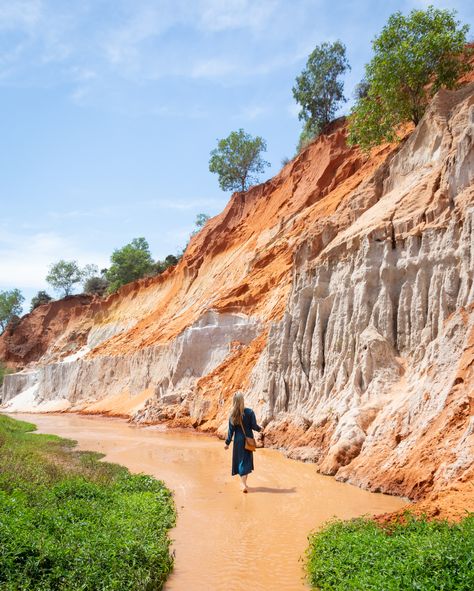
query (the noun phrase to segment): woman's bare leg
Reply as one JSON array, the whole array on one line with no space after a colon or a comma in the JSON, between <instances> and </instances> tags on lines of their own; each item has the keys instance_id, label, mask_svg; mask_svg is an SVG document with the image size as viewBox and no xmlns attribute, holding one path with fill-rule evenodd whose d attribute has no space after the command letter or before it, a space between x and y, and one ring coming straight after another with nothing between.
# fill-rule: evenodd
<instances>
[{"instance_id":1,"label":"woman's bare leg","mask_svg":"<svg viewBox=\"0 0 474 591\"><path fill-rule=\"evenodd\" d=\"M240 476L241 479L241 483L243 492L247 492L248 491L247 486L247 476L249 475L245 474L247 475Z\"/></svg>"}]
</instances>

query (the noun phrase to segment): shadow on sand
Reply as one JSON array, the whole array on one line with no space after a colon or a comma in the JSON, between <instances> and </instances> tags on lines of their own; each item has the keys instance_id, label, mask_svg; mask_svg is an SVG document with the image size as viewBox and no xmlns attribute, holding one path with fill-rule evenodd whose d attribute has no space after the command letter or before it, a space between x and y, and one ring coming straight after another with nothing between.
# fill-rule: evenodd
<instances>
[{"instance_id":1,"label":"shadow on sand","mask_svg":"<svg viewBox=\"0 0 474 591\"><path fill-rule=\"evenodd\" d=\"M296 492L296 487L288 488L275 488L262 486L252 487L248 486L248 492L253 493L257 492L264 493L287 494Z\"/></svg>"}]
</instances>

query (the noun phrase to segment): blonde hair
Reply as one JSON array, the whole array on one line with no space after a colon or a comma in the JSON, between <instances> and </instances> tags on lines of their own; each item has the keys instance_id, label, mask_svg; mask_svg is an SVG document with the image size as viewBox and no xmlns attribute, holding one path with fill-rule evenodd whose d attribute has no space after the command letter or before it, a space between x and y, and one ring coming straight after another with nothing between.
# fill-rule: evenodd
<instances>
[{"instance_id":1,"label":"blonde hair","mask_svg":"<svg viewBox=\"0 0 474 591\"><path fill-rule=\"evenodd\" d=\"M233 404L231 412L230 419L233 425L239 425L244 411L244 397L242 392L239 391L234 394L233 400Z\"/></svg>"}]
</instances>

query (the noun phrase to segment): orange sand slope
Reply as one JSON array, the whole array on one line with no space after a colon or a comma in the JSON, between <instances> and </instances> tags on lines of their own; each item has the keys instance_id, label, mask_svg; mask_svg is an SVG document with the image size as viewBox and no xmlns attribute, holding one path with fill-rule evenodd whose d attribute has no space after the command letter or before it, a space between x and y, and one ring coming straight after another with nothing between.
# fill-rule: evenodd
<instances>
[{"instance_id":1,"label":"orange sand slope","mask_svg":"<svg viewBox=\"0 0 474 591\"><path fill-rule=\"evenodd\" d=\"M404 495L426 504L438 515L474 510L471 480L474 458L473 404L474 248L474 122L474 82L467 80L458 91L439 91L417 129L406 128L400 144L381 146L368 155L346 145L347 125L340 119L270 180L243 193L235 193L222 213L209 221L201 232L193 237L178 265L159 276L131 283L106 299L74 296L38 307L0 337L0 358L19 371L6 378L2 396L5 410L39 411L64 410L128 416L140 423L164 422L175 427L189 426L223 435L232 393L241 388L266 427L266 443L284 449L292 457L313 461L320 471L364 487Z\"/></svg>"}]
</instances>

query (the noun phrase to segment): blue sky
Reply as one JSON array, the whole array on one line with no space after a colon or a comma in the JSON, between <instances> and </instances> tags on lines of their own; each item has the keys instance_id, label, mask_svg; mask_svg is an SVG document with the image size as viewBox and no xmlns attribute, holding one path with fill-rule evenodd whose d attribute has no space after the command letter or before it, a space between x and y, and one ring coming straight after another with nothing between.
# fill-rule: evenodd
<instances>
[{"instance_id":1,"label":"blue sky","mask_svg":"<svg viewBox=\"0 0 474 591\"><path fill-rule=\"evenodd\" d=\"M78 0L0 0L0 290L20 287L28 301L41 288L52 292L44 281L49 264L62 258L107 267L112 250L129 242L133 237L146 236L155 259L177 252L186 242L199 211L214 215L224 209L230 195L220 191L216 177L208 171L209 152L215 147L216 140L241 127L251 134L264 136L269 147L266 157L271 163L267 178L279 171L282 158L293 155L301 126L290 89L316 43L341 39L345 44L352 69L345 79L346 96L350 97L372 52L370 43L393 11L425 7L430 3L419 0L394 1L280 0ZM456 9L460 20L470 24L473 37L474 5L466 0L430 2L438 7Z\"/></svg>"}]
</instances>

